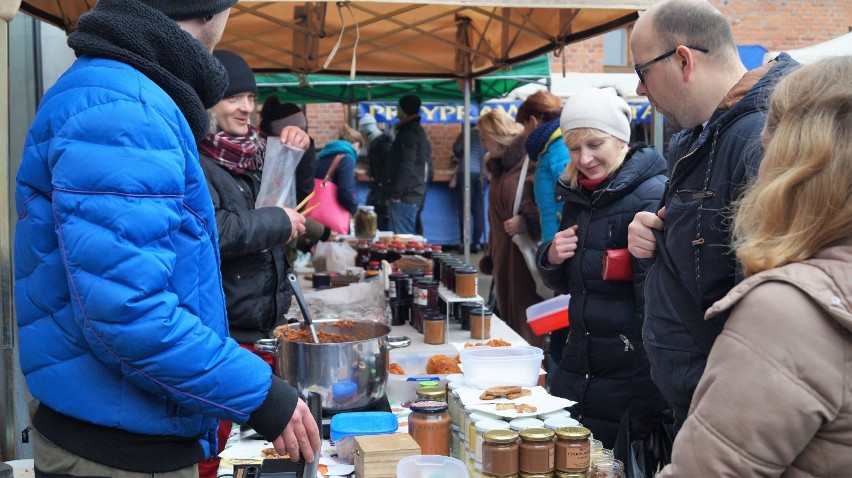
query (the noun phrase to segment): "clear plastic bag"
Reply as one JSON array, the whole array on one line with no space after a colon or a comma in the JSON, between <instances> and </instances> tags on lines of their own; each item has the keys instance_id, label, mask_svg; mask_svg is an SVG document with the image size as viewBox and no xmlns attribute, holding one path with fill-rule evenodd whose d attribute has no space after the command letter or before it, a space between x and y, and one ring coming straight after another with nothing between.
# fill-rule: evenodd
<instances>
[{"instance_id":1,"label":"clear plastic bag","mask_svg":"<svg viewBox=\"0 0 852 478\"><path fill-rule=\"evenodd\" d=\"M298 163L305 151L281 143L275 136L268 140L260 188L256 201L255 207L288 207L292 208L296 206L296 181L295 174Z\"/></svg>"}]
</instances>

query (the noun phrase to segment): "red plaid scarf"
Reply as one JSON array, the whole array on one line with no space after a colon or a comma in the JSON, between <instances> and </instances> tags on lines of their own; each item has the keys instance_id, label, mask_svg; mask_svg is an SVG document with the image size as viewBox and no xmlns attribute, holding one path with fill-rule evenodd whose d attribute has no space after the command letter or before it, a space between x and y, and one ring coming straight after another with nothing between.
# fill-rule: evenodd
<instances>
[{"instance_id":1,"label":"red plaid scarf","mask_svg":"<svg viewBox=\"0 0 852 478\"><path fill-rule=\"evenodd\" d=\"M265 155L266 139L253 126L249 125L249 131L247 135L238 137L229 135L223 131L206 136L198 145L200 152L212 158L215 162L229 170L239 173L249 170L262 170Z\"/></svg>"}]
</instances>

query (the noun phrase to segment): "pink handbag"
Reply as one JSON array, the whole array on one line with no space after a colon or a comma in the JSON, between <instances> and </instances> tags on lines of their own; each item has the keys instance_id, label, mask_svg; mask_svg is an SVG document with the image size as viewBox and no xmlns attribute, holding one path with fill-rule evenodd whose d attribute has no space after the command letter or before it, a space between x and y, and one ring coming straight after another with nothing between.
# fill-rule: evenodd
<instances>
[{"instance_id":1,"label":"pink handbag","mask_svg":"<svg viewBox=\"0 0 852 478\"><path fill-rule=\"evenodd\" d=\"M328 227L337 233L345 235L349 233L351 215L349 211L341 206L338 201L337 191L337 187L330 179L341 160L345 158L345 154L338 154L331 164L327 173L323 179L314 179L314 195L305 206L305 210L310 210L306 216ZM316 204L320 204L312 209L310 208Z\"/></svg>"}]
</instances>

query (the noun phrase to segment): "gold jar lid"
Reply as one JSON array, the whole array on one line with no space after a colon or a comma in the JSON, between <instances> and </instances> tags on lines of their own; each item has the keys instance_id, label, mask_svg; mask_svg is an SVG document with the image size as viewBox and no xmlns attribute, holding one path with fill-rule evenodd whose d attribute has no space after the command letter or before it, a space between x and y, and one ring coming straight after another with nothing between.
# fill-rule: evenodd
<instances>
[{"instance_id":1,"label":"gold jar lid","mask_svg":"<svg viewBox=\"0 0 852 478\"><path fill-rule=\"evenodd\" d=\"M512 430L498 429L486 431L483 435L483 442L500 443L513 443L517 441L519 434Z\"/></svg>"},{"instance_id":2,"label":"gold jar lid","mask_svg":"<svg viewBox=\"0 0 852 478\"><path fill-rule=\"evenodd\" d=\"M589 438L592 432L587 428L583 427L572 426L574 427L560 427L555 430L556 436L561 439L574 440L585 440Z\"/></svg>"},{"instance_id":3,"label":"gold jar lid","mask_svg":"<svg viewBox=\"0 0 852 478\"><path fill-rule=\"evenodd\" d=\"M553 439L554 435L554 431L550 429L541 427L534 427L525 429L519 432L519 435L522 440L531 441L548 441Z\"/></svg>"},{"instance_id":4,"label":"gold jar lid","mask_svg":"<svg viewBox=\"0 0 852 478\"><path fill-rule=\"evenodd\" d=\"M553 477L553 473L528 473L520 472L519 474L519 478L551 478Z\"/></svg>"},{"instance_id":5,"label":"gold jar lid","mask_svg":"<svg viewBox=\"0 0 852 478\"><path fill-rule=\"evenodd\" d=\"M493 475L486 473L482 473L482 477L485 478L518 478L518 474L502 475Z\"/></svg>"},{"instance_id":6,"label":"gold jar lid","mask_svg":"<svg viewBox=\"0 0 852 478\"><path fill-rule=\"evenodd\" d=\"M428 399L443 399L446 392L444 388L438 387L421 387L416 390L416 395Z\"/></svg>"},{"instance_id":7,"label":"gold jar lid","mask_svg":"<svg viewBox=\"0 0 852 478\"><path fill-rule=\"evenodd\" d=\"M583 472L564 472L557 470L555 473L555 478L587 478L589 473Z\"/></svg>"}]
</instances>

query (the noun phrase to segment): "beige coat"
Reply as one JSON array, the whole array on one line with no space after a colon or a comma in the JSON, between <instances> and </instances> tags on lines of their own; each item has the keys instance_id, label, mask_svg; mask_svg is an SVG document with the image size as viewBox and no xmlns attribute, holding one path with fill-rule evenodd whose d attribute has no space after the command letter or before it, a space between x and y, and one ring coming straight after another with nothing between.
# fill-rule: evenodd
<instances>
[{"instance_id":1,"label":"beige coat","mask_svg":"<svg viewBox=\"0 0 852 478\"><path fill-rule=\"evenodd\" d=\"M742 282L707 311L707 318L733 307L723 331L713 346L706 368L692 401L689 415L674 444L673 462L661 472L663 477L754 477L775 476L798 477L852 477L852 247L850 243L821 251L813 259L760 273Z\"/></svg>"}]
</instances>

